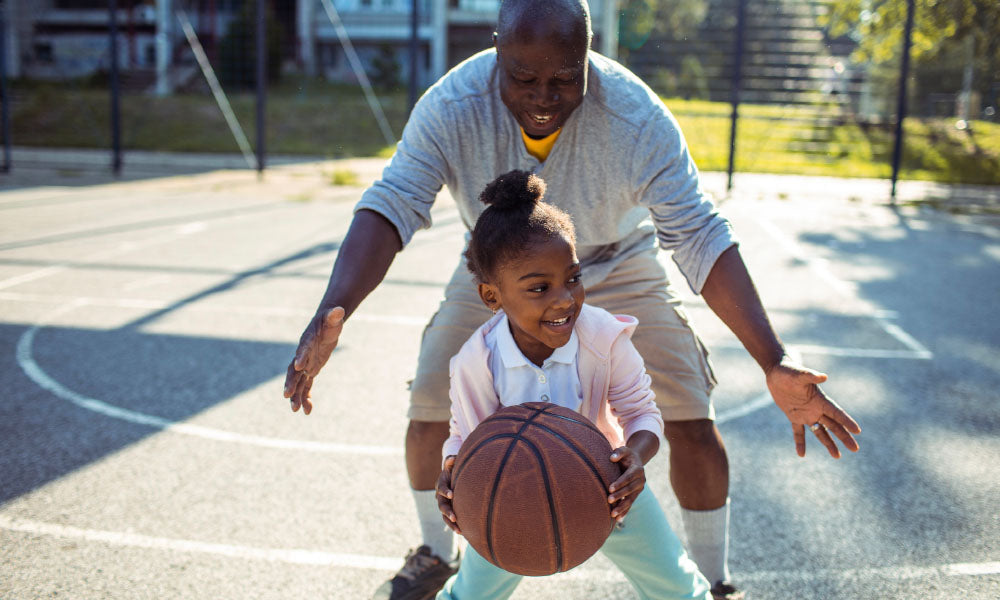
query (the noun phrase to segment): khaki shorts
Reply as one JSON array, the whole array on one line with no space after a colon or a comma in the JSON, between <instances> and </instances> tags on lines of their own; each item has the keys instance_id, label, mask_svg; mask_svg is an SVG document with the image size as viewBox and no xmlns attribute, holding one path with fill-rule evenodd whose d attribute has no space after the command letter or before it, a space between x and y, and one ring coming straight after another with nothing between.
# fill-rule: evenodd
<instances>
[{"instance_id":1,"label":"khaki shorts","mask_svg":"<svg viewBox=\"0 0 1000 600\"><path fill-rule=\"evenodd\" d=\"M655 249L640 252L624 261L601 284L586 288L586 302L603 308L612 313L633 315L640 322L631 340L643 358L664 420L677 421L715 418L714 409L710 401L710 393L716 382L705 346L694 332L687 317L669 286L664 268L657 260ZM416 375L412 383L409 419L419 421L446 421L450 419L449 380L449 361L476 329L493 315L480 300L473 278L462 261L445 290L445 299L423 333Z\"/></svg>"}]
</instances>

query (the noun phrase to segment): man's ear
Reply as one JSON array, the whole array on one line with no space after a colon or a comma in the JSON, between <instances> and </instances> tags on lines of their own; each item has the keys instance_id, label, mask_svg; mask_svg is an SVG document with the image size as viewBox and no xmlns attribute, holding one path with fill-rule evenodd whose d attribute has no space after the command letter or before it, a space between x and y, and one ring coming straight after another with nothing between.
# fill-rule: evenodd
<instances>
[{"instance_id":1,"label":"man's ear","mask_svg":"<svg viewBox=\"0 0 1000 600\"><path fill-rule=\"evenodd\" d=\"M494 285L487 283L478 283L478 292L482 301L489 309L495 312L502 307L498 289Z\"/></svg>"}]
</instances>

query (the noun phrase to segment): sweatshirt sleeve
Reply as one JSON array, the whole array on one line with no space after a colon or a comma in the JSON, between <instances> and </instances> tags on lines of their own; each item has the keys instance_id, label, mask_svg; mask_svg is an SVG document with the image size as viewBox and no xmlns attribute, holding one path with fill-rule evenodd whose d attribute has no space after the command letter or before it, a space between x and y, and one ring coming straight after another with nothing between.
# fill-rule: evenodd
<instances>
[{"instance_id":1,"label":"sweatshirt sleeve","mask_svg":"<svg viewBox=\"0 0 1000 600\"><path fill-rule=\"evenodd\" d=\"M651 379L645 369L643 360L629 338L628 333L624 332L615 340L610 353L610 382L608 400L612 415L616 417L623 430L626 442L635 432L642 430L650 431L656 435L663 446L666 442L663 438L664 425L660 411L654 401L655 395L651 389Z\"/></svg>"},{"instance_id":2,"label":"sweatshirt sleeve","mask_svg":"<svg viewBox=\"0 0 1000 600\"><path fill-rule=\"evenodd\" d=\"M736 243L730 223L719 212L700 187L698 172L679 126L667 108L660 103L640 131L633 149L631 182L635 196L642 205L649 209L661 248L673 252L673 258L693 291L699 294L713 265L721 253Z\"/></svg>"},{"instance_id":3,"label":"sweatshirt sleeve","mask_svg":"<svg viewBox=\"0 0 1000 600\"><path fill-rule=\"evenodd\" d=\"M364 192L354 211L371 210L384 216L396 229L404 246L409 243L416 231L431 226L430 211L437 194L446 181L448 166L444 149L448 147L450 134L455 129L447 124L448 109L447 102L440 99L436 89L432 89L416 104L394 153L383 170L382 177Z\"/></svg>"},{"instance_id":4,"label":"sweatshirt sleeve","mask_svg":"<svg viewBox=\"0 0 1000 600\"><path fill-rule=\"evenodd\" d=\"M500 402L493 387L493 378L488 366L488 357L485 352L477 352L467 346L450 360L450 381L449 394L451 402L450 435L442 447L442 459L458 454L463 442L481 422L500 408Z\"/></svg>"}]
</instances>

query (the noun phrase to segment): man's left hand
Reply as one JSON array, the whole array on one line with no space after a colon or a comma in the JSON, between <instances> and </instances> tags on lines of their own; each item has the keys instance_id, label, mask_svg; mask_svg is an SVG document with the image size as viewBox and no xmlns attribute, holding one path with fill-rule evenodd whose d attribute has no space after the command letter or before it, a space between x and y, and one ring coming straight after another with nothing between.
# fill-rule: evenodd
<instances>
[{"instance_id":1,"label":"man's left hand","mask_svg":"<svg viewBox=\"0 0 1000 600\"><path fill-rule=\"evenodd\" d=\"M791 422L797 452L800 457L804 457L806 452L805 433L806 428L811 429L821 443L826 447L833 458L839 458L841 453L833 437L839 438L844 447L853 452L858 451L859 445L852 434L860 434L861 429L857 422L822 391L818 385L827 380L827 375L801 366L786 356L766 373L767 386L775 402Z\"/></svg>"}]
</instances>

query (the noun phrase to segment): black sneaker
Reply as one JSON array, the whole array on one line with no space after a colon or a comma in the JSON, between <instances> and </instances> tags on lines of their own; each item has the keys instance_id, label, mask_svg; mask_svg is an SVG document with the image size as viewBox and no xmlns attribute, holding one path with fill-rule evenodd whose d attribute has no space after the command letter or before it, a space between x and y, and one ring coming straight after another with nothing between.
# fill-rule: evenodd
<instances>
[{"instance_id":1,"label":"black sneaker","mask_svg":"<svg viewBox=\"0 0 1000 600\"><path fill-rule=\"evenodd\" d=\"M383 584L374 594L373 600L432 600L450 576L457 572L457 561L453 564L448 562L433 554L428 546L422 545L415 550L411 550L406 556L404 565L394 577Z\"/></svg>"},{"instance_id":2,"label":"black sneaker","mask_svg":"<svg viewBox=\"0 0 1000 600\"><path fill-rule=\"evenodd\" d=\"M744 600L746 594L741 590L737 589L731 582L720 580L714 584L710 591L711 594L714 600Z\"/></svg>"}]
</instances>

